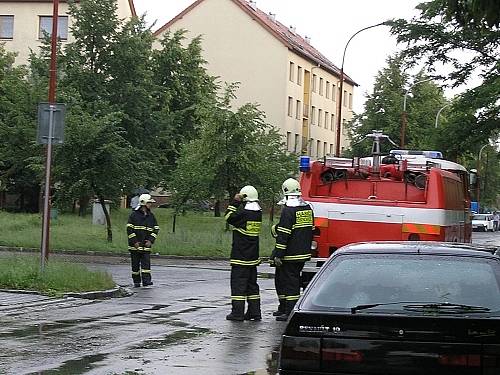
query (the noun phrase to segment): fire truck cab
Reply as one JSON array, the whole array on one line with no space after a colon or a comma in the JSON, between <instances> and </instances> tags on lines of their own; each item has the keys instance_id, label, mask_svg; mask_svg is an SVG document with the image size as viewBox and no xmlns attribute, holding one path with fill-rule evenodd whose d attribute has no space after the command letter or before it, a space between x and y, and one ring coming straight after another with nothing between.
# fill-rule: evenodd
<instances>
[{"instance_id":1,"label":"fire truck cab","mask_svg":"<svg viewBox=\"0 0 500 375\"><path fill-rule=\"evenodd\" d=\"M303 199L312 205L315 217L315 232L312 256L320 262L331 255L334 251L344 245L356 242L386 240L470 242L472 230L470 216L469 173L462 165L442 159L442 153L435 151L422 151L392 150L387 156L380 153L380 142L387 137L377 130L366 137L373 138L372 156L360 158L325 157L316 161L301 160L301 173L300 180Z\"/></svg>"}]
</instances>

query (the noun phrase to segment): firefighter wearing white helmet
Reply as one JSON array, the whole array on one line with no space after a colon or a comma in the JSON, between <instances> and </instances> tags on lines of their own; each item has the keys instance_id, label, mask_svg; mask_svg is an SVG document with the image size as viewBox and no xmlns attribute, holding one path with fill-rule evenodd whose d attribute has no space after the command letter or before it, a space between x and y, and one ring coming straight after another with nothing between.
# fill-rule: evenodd
<instances>
[{"instance_id":1,"label":"firefighter wearing white helmet","mask_svg":"<svg viewBox=\"0 0 500 375\"><path fill-rule=\"evenodd\" d=\"M300 296L300 275L305 262L309 260L311 256L310 252L312 240L314 217L312 209L309 204L301 198L300 182L292 178L288 178L282 185L282 190L285 198L281 201L283 205L279 223L273 226L271 230L273 235L276 239L276 244L271 256L271 262L276 266L275 279L275 286L279 301L279 305L278 310L273 313L277 320L286 320Z\"/></svg>"},{"instance_id":2,"label":"firefighter wearing white helmet","mask_svg":"<svg viewBox=\"0 0 500 375\"><path fill-rule=\"evenodd\" d=\"M139 198L139 205L132 212L129 217L127 225L128 243L128 248L131 255L132 276L133 282L135 287L141 287L141 281L143 286L153 285L151 278L150 256L151 248L155 241L159 231L159 227L156 219L151 209L152 205L155 201L150 194L142 194Z\"/></svg>"},{"instance_id":3,"label":"firefighter wearing white helmet","mask_svg":"<svg viewBox=\"0 0 500 375\"><path fill-rule=\"evenodd\" d=\"M262 211L258 201L258 192L253 186L247 185L241 189L239 193L235 195L226 212L225 218L228 223L233 226L233 236L230 260L231 270L231 298L232 308L231 313L226 316L227 320L241 321L246 320L261 320L260 295L259 286L257 283L257 267L260 263L259 252L259 236L261 228L262 218ZM248 303L248 308L245 314L245 304Z\"/></svg>"}]
</instances>

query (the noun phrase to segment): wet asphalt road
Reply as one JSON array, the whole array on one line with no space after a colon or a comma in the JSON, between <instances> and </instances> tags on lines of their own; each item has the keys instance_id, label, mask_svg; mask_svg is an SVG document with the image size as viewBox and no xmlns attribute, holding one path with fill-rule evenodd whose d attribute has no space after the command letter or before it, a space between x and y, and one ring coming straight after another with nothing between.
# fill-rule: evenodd
<instances>
[{"instance_id":1,"label":"wet asphalt road","mask_svg":"<svg viewBox=\"0 0 500 375\"><path fill-rule=\"evenodd\" d=\"M284 323L276 322L271 315L276 303L273 279L260 279L263 314L263 322L231 322L224 319L230 308L229 272L226 267L190 264L171 267L153 265L154 287L134 289L135 294L130 297L99 301L75 299L44 299L38 296L38 301L25 302L35 297L17 295L15 302L19 305L0 304L0 374L227 374L242 374L256 371L256 374L275 374L276 353ZM91 266L108 270L119 284L129 284L129 265L97 265Z\"/></svg>"},{"instance_id":2,"label":"wet asphalt road","mask_svg":"<svg viewBox=\"0 0 500 375\"><path fill-rule=\"evenodd\" d=\"M59 299L36 296L0 293L0 374L247 374L274 374L276 370L277 350L284 324L274 320L271 314L276 305L273 279L260 279L263 314L263 322L227 322L224 317L230 310L229 268L225 262L204 262L173 260L153 260L154 287L135 289L132 297L95 301L71 298ZM92 264L92 268L106 269L119 285L130 285L130 273L127 259L112 259L120 264ZM492 233L473 233L473 243L500 245L500 232ZM270 268L260 267L266 271Z\"/></svg>"}]
</instances>

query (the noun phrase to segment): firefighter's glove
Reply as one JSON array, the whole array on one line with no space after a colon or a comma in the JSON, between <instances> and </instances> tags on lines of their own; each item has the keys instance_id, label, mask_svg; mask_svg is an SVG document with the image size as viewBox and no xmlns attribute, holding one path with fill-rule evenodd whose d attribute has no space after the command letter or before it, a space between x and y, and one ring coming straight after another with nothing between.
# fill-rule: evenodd
<instances>
[{"instance_id":1,"label":"firefighter's glove","mask_svg":"<svg viewBox=\"0 0 500 375\"><path fill-rule=\"evenodd\" d=\"M150 248L152 245L151 241L147 240L145 242L145 247Z\"/></svg>"},{"instance_id":2,"label":"firefighter's glove","mask_svg":"<svg viewBox=\"0 0 500 375\"><path fill-rule=\"evenodd\" d=\"M281 267L283 263L282 259L277 257L274 258L274 263L276 266L277 267Z\"/></svg>"}]
</instances>

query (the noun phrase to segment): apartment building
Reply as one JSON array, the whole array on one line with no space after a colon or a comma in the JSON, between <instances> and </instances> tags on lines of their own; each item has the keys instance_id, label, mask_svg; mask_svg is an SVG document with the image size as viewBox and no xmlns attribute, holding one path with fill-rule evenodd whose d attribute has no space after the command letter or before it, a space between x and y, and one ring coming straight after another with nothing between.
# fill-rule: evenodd
<instances>
[{"instance_id":1,"label":"apartment building","mask_svg":"<svg viewBox=\"0 0 500 375\"><path fill-rule=\"evenodd\" d=\"M236 107L248 102L260 103L260 107L266 114L268 122L278 128L285 138L288 150L317 157L335 153L336 137L341 136L341 148L347 147L347 138L343 130L340 135L335 133L337 128L340 70L329 60L310 44L310 40L299 35L293 27L288 27L277 20L275 14L268 14L258 8L254 1L238 0L197 0L191 5L155 32L157 39L155 47L160 48L159 40L167 33L182 29L187 30L187 40L202 34L203 53L209 73L220 78L224 82L240 82L240 88L237 93ZM343 123L349 121L352 117L353 90L356 84L349 76L345 76L341 118Z\"/></svg>"},{"instance_id":2,"label":"apartment building","mask_svg":"<svg viewBox=\"0 0 500 375\"><path fill-rule=\"evenodd\" d=\"M40 45L45 31L51 36L52 28L53 0L0 0L0 43L4 43L6 51L17 52L16 64L27 64L31 49L36 52ZM67 0L60 0L58 18L58 35L63 44L73 40L70 30L72 22L71 18L68 13L69 8ZM127 19L136 14L133 0L118 0L118 16L123 19Z\"/></svg>"}]
</instances>

